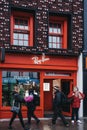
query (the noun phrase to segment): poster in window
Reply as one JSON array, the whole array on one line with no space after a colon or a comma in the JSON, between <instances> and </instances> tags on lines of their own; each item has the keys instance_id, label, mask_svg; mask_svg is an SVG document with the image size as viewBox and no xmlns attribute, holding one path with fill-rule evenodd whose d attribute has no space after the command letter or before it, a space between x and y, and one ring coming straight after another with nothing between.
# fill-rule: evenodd
<instances>
[{"instance_id":1,"label":"poster in window","mask_svg":"<svg viewBox=\"0 0 87 130\"><path fill-rule=\"evenodd\" d=\"M46 91L50 91L50 83L44 83L43 86L43 90Z\"/></svg>"}]
</instances>

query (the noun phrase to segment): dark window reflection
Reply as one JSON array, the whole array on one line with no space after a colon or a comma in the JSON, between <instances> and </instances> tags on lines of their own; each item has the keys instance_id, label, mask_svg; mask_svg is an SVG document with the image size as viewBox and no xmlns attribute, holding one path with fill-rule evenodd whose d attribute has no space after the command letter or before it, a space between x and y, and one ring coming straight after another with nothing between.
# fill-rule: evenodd
<instances>
[{"instance_id":1,"label":"dark window reflection","mask_svg":"<svg viewBox=\"0 0 87 130\"><path fill-rule=\"evenodd\" d=\"M11 106L13 98L12 100L12 92L14 88L14 87L17 83L20 88L20 92L21 96L24 96L25 92L25 91L29 86L32 82L33 86L33 88L39 95L40 97L40 73L38 72L27 72L11 71L2 71L2 106ZM39 103L38 105L40 105Z\"/></svg>"}]
</instances>

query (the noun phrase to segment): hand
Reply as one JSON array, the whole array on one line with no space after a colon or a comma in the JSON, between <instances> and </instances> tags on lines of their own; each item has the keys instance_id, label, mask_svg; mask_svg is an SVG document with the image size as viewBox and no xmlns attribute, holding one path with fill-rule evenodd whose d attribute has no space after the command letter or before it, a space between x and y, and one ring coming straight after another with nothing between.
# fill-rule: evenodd
<instances>
[{"instance_id":1,"label":"hand","mask_svg":"<svg viewBox=\"0 0 87 130\"><path fill-rule=\"evenodd\" d=\"M72 95L74 96L76 94L73 93Z\"/></svg>"}]
</instances>

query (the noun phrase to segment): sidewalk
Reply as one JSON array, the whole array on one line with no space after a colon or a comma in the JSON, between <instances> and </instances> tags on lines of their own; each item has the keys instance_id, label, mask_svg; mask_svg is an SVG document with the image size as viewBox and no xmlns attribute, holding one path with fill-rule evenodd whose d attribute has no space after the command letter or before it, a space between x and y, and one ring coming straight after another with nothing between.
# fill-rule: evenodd
<instances>
[{"instance_id":1,"label":"sidewalk","mask_svg":"<svg viewBox=\"0 0 87 130\"><path fill-rule=\"evenodd\" d=\"M87 130L87 117L86 119L84 118L81 119L82 123L83 124L73 124L75 125L71 124L70 119L66 119L69 121L70 126L69 127L65 127L62 122L60 118L57 119L56 125L52 126L51 122L51 118L40 118L40 124L37 125L35 121L35 120L32 119L32 123L30 129L31 130ZM8 126L9 120L2 119L4 120L0 120L0 130L8 130ZM13 123L13 130L23 130L20 124L19 119L16 119ZM25 124L27 121L25 118L24 120Z\"/></svg>"}]
</instances>

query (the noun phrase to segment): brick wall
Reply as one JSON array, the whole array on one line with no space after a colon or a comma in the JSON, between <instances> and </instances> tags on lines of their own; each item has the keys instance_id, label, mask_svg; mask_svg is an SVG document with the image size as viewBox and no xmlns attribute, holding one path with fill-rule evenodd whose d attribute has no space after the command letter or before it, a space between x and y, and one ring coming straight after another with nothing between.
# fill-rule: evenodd
<instances>
[{"instance_id":1,"label":"brick wall","mask_svg":"<svg viewBox=\"0 0 87 130\"><path fill-rule=\"evenodd\" d=\"M39 53L44 52L42 51L49 53L47 54L70 55L78 55L80 51L81 49L82 51L83 39L83 0L45 0L1 0L0 3L0 46L3 46L7 49L5 50L11 51L20 50L18 51L22 52L26 50L26 52L34 53L38 52ZM35 36L35 43L34 41L35 46L31 48L27 47L15 47L10 45L10 16L11 10L12 8L16 8L29 11L32 10L36 11L35 12L35 27L36 31ZM71 46L69 49L65 50L52 49L48 49L47 45L48 43L48 35L47 37L48 31L48 22L49 12L53 12L55 13L62 14L71 15L72 19L71 24L72 25L71 30L72 28L71 34L72 32L71 43L69 40L69 44L71 44Z\"/></svg>"}]
</instances>

